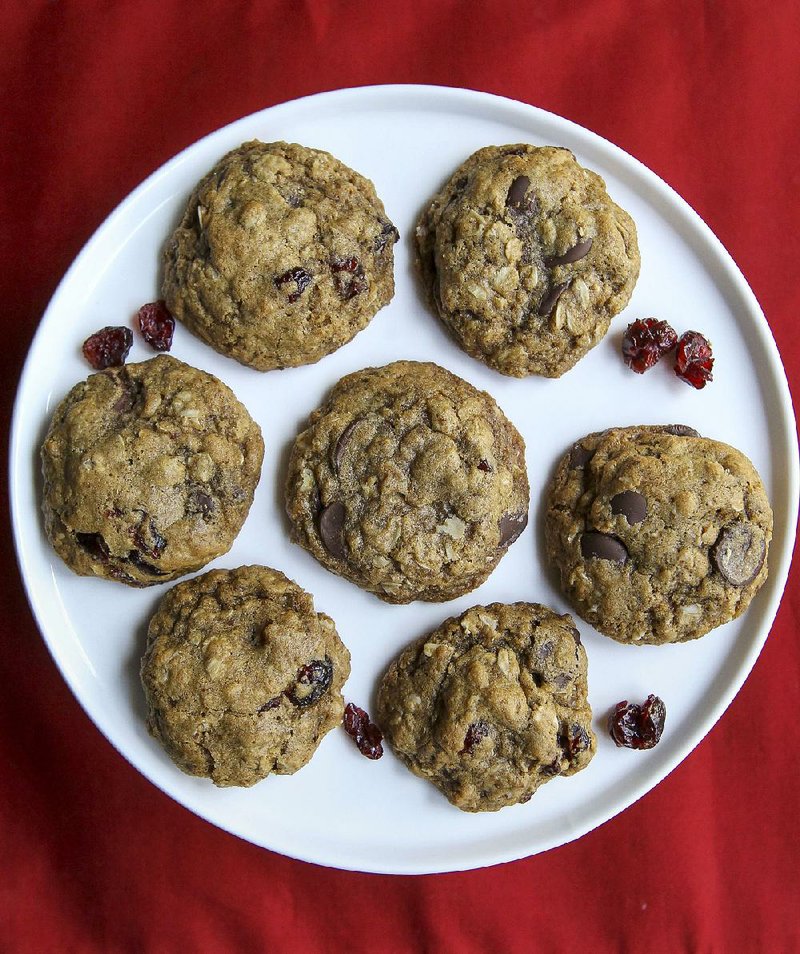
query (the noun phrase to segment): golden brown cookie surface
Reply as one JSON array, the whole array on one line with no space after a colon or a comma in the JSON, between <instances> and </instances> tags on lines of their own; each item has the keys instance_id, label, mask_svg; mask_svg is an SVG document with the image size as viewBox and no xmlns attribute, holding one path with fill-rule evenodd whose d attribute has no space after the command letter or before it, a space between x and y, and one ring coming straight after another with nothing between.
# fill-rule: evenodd
<instances>
[{"instance_id":1,"label":"golden brown cookie surface","mask_svg":"<svg viewBox=\"0 0 800 954\"><path fill-rule=\"evenodd\" d=\"M270 774L292 774L308 762L325 734L341 722L343 711L341 689L350 672L350 658L329 616L315 612L312 597L280 572L261 566L249 566L231 570L215 570L176 585L161 601L149 625L147 649L140 669L148 708L148 728L179 767L188 774L209 777L218 786L250 786Z\"/></svg>"}]
</instances>

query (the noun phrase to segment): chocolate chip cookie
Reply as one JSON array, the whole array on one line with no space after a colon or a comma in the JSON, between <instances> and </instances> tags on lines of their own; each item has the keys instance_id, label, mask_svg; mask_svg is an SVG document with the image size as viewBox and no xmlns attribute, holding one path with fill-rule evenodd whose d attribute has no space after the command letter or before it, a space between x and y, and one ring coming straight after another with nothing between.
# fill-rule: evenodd
<instances>
[{"instance_id":1,"label":"chocolate chip cookie","mask_svg":"<svg viewBox=\"0 0 800 954\"><path fill-rule=\"evenodd\" d=\"M639 274L640 261L635 224L630 216L609 198L602 177L578 164L572 152L564 148L517 144L482 148L467 159L455 172L420 217L416 231L419 269L432 304L460 346L471 355L507 376L523 377L532 374L559 378L603 338L613 317L627 305Z\"/></svg>"},{"instance_id":2,"label":"chocolate chip cookie","mask_svg":"<svg viewBox=\"0 0 800 954\"><path fill-rule=\"evenodd\" d=\"M485 580L526 525L529 495L522 438L490 396L435 364L400 361L383 367L365 369L343 378L297 438L291 454L286 487L287 505L294 539L327 568L391 603L449 600L470 591Z\"/></svg>"},{"instance_id":3,"label":"chocolate chip cookie","mask_svg":"<svg viewBox=\"0 0 800 954\"><path fill-rule=\"evenodd\" d=\"M284 142L266 143L252 140L225 155L193 190L182 219L165 250L163 294L171 313L216 350L260 371L313 363L352 339L394 295L393 246L398 237L371 182L326 152Z\"/></svg>"},{"instance_id":4,"label":"chocolate chip cookie","mask_svg":"<svg viewBox=\"0 0 800 954\"><path fill-rule=\"evenodd\" d=\"M559 775L571 776L588 765L596 749L587 694L587 657L570 615L560 616L538 603L495 604L471 608L406 648L390 666L379 687L377 717L396 754L416 774L433 782L452 803L464 811L491 811L528 800L542 784Z\"/></svg>"},{"instance_id":5,"label":"chocolate chip cookie","mask_svg":"<svg viewBox=\"0 0 800 954\"><path fill-rule=\"evenodd\" d=\"M247 566L232 570L214 570L175 586L161 601L149 625L147 648L142 661L141 676L148 707L148 728L180 769L191 775L209 777L217 786L250 786L272 773L291 774L307 764L326 733L341 722L344 708L341 690L350 672L350 657L329 616L315 612L312 597L278 571L261 566Z\"/></svg>"},{"instance_id":6,"label":"chocolate chip cookie","mask_svg":"<svg viewBox=\"0 0 800 954\"><path fill-rule=\"evenodd\" d=\"M766 579L768 546L772 535L772 513L762 481L749 460L734 447L703 437L689 427L680 425L618 428L592 434L577 442L561 459L548 492L545 525L547 555L560 574L561 588L579 614L604 634L624 643L659 644L692 640L741 614Z\"/></svg>"},{"instance_id":7,"label":"chocolate chip cookie","mask_svg":"<svg viewBox=\"0 0 800 954\"><path fill-rule=\"evenodd\" d=\"M201 567L230 548L249 511L260 474L264 448L259 427L227 386L211 375L163 354L145 362L102 371L75 386L57 407L41 451L44 478L43 509L46 534L59 556L77 574L103 577L135 586L161 583Z\"/></svg>"}]
</instances>

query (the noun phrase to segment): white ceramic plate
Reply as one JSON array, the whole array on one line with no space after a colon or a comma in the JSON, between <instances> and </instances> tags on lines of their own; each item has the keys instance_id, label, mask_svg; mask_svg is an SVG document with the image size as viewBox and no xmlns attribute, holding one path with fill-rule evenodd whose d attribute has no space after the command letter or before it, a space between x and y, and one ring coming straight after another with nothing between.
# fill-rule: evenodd
<instances>
[{"instance_id":1,"label":"white ceramic plate","mask_svg":"<svg viewBox=\"0 0 800 954\"><path fill-rule=\"evenodd\" d=\"M672 770L706 734L741 686L767 636L787 577L798 501L798 462L790 397L776 347L755 298L723 247L693 211L654 174L616 147L571 122L526 105L481 93L436 87L397 86L354 89L322 94L264 110L215 132L175 157L134 191L96 232L62 281L35 336L19 388L13 423L11 481L14 527L21 569L38 623L62 673L91 718L126 758L165 792L207 820L258 845L321 864L378 872L417 873L473 868L533 854L577 838L631 804ZM328 150L372 179L402 237L396 248L396 297L353 342L313 366L261 375L220 356L178 326L172 354L227 381L261 425L268 450L253 509L231 552L211 566L230 567L257 562L279 568L314 594L317 608L332 615L354 661L346 696L369 708L377 678L401 646L477 602L531 600L568 610L541 559L541 492L559 454L581 435L613 425L683 422L742 449L760 469L776 514L768 582L742 618L689 645L637 648L620 645L580 624L589 659L590 694L600 746L591 765L577 777L551 781L527 804L484 815L463 814L389 754L376 763L363 759L343 731L330 732L309 765L292 777L273 777L248 790L217 790L209 781L183 776L146 732L138 672L148 618L169 584L142 590L72 575L48 547L40 518L38 449L54 406L89 371L78 351L85 337L106 324L129 324L139 305L159 296L159 253L197 179L227 150L250 138L294 141ZM401 358L433 360L493 394L526 439L532 502L531 524L481 589L445 605L389 606L326 571L288 539L280 490L287 451L299 426L343 373ZM418 211L461 161L481 145L520 142L564 145L605 177L610 193L637 220L643 267L634 297L603 342L560 380L511 380L462 354L425 306L413 273L411 240ZM629 320L652 315L707 333L715 346L714 382L700 393L676 379L665 362L641 378L626 369L619 354L621 334ZM652 691L665 699L669 715L662 742L648 753L616 749L604 730L605 715L620 698L641 700ZM153 354L137 337L129 361L144 360Z\"/></svg>"}]
</instances>

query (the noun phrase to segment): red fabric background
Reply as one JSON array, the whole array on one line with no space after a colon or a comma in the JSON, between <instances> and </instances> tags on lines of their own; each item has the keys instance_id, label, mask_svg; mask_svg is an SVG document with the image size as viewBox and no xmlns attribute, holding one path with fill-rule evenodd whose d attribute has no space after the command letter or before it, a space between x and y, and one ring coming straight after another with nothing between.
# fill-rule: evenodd
<instances>
[{"instance_id":1,"label":"red fabric background","mask_svg":"<svg viewBox=\"0 0 800 954\"><path fill-rule=\"evenodd\" d=\"M38 320L64 270L107 213L148 173L196 138L244 114L306 93L361 84L414 82L473 87L514 97L569 117L619 144L664 177L711 225L747 276L770 321L797 400L799 389L800 135L800 8L795 1L705 0L502 3L449 0L327 3L323 0L106 2L9 0L0 11L0 303L3 424L9 420L13 388ZM372 876L317 868L248 845L192 816L140 777L91 725L57 673L29 613L6 532L0 586L0 949L7 951L671 951L799 951L797 846L800 842L800 788L796 756L800 702L800 602L797 560L777 622L750 679L714 731L672 775L634 807L577 842L531 859L477 872L415 878Z\"/></svg>"}]
</instances>

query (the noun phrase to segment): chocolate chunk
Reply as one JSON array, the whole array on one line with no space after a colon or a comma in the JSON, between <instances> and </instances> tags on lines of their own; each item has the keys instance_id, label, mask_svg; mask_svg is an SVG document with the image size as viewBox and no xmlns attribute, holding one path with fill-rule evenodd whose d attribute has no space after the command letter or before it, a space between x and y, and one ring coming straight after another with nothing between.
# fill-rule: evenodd
<instances>
[{"instance_id":1,"label":"chocolate chunk","mask_svg":"<svg viewBox=\"0 0 800 954\"><path fill-rule=\"evenodd\" d=\"M593 244L592 237L578 243L561 255L556 255L545 258L544 263L546 267L551 268L557 266L574 263L586 256L591 249Z\"/></svg>"},{"instance_id":2,"label":"chocolate chunk","mask_svg":"<svg viewBox=\"0 0 800 954\"><path fill-rule=\"evenodd\" d=\"M95 559L105 563L109 560L110 556L109 548L101 534L97 533L85 533L77 532L76 539L79 545L85 550Z\"/></svg>"},{"instance_id":3,"label":"chocolate chunk","mask_svg":"<svg viewBox=\"0 0 800 954\"><path fill-rule=\"evenodd\" d=\"M477 468L486 474L492 472L491 465L483 458L478 461Z\"/></svg>"},{"instance_id":4,"label":"chocolate chunk","mask_svg":"<svg viewBox=\"0 0 800 954\"><path fill-rule=\"evenodd\" d=\"M646 518L648 510L646 498L640 492L630 490L618 493L611 499L611 508L613 514L622 514L630 525L636 524L641 522Z\"/></svg>"},{"instance_id":5,"label":"chocolate chunk","mask_svg":"<svg viewBox=\"0 0 800 954\"><path fill-rule=\"evenodd\" d=\"M580 443L575 443L570 452L569 464L570 468L577 469L585 466L592 457L594 452L583 447Z\"/></svg>"},{"instance_id":6,"label":"chocolate chunk","mask_svg":"<svg viewBox=\"0 0 800 954\"><path fill-rule=\"evenodd\" d=\"M542 317L549 317L552 313L556 305L562 294L566 291L570 284L570 280L553 286L543 299L538 308L538 315Z\"/></svg>"},{"instance_id":7,"label":"chocolate chunk","mask_svg":"<svg viewBox=\"0 0 800 954\"><path fill-rule=\"evenodd\" d=\"M581 551L584 558L597 558L621 564L626 562L628 555L627 549L619 539L611 535L596 531L585 531L581 538Z\"/></svg>"},{"instance_id":8,"label":"chocolate chunk","mask_svg":"<svg viewBox=\"0 0 800 954\"><path fill-rule=\"evenodd\" d=\"M510 513L501 517L499 522L500 536L499 547L507 548L519 537L527 525L528 519L527 513Z\"/></svg>"},{"instance_id":9,"label":"chocolate chunk","mask_svg":"<svg viewBox=\"0 0 800 954\"><path fill-rule=\"evenodd\" d=\"M660 430L664 433L676 436L682 436L699 437L701 436L698 431L686 425L680 424L674 424L661 427Z\"/></svg>"},{"instance_id":10,"label":"chocolate chunk","mask_svg":"<svg viewBox=\"0 0 800 954\"><path fill-rule=\"evenodd\" d=\"M336 443L332 457L332 462L334 471L338 476L340 469L341 463L348 443L359 420L354 420L349 423L341 433Z\"/></svg>"},{"instance_id":11,"label":"chocolate chunk","mask_svg":"<svg viewBox=\"0 0 800 954\"><path fill-rule=\"evenodd\" d=\"M346 512L343 503L335 501L326 506L319 514L319 530L322 541L327 550L334 558L342 560L346 559L346 547L344 539L344 525Z\"/></svg>"},{"instance_id":12,"label":"chocolate chunk","mask_svg":"<svg viewBox=\"0 0 800 954\"><path fill-rule=\"evenodd\" d=\"M711 550L711 558L718 571L731 584L738 587L745 586L753 581L762 568L766 554L766 543L761 531L744 521L736 521L723 528Z\"/></svg>"},{"instance_id":13,"label":"chocolate chunk","mask_svg":"<svg viewBox=\"0 0 800 954\"><path fill-rule=\"evenodd\" d=\"M576 645L581 645L581 638L579 630L575 627L570 627L571 632L575 641Z\"/></svg>"},{"instance_id":14,"label":"chocolate chunk","mask_svg":"<svg viewBox=\"0 0 800 954\"><path fill-rule=\"evenodd\" d=\"M532 208L536 199L526 200L526 195L530 187L530 179L526 176L518 176L512 182L509 188L506 199L506 207L519 212L525 211Z\"/></svg>"}]
</instances>

